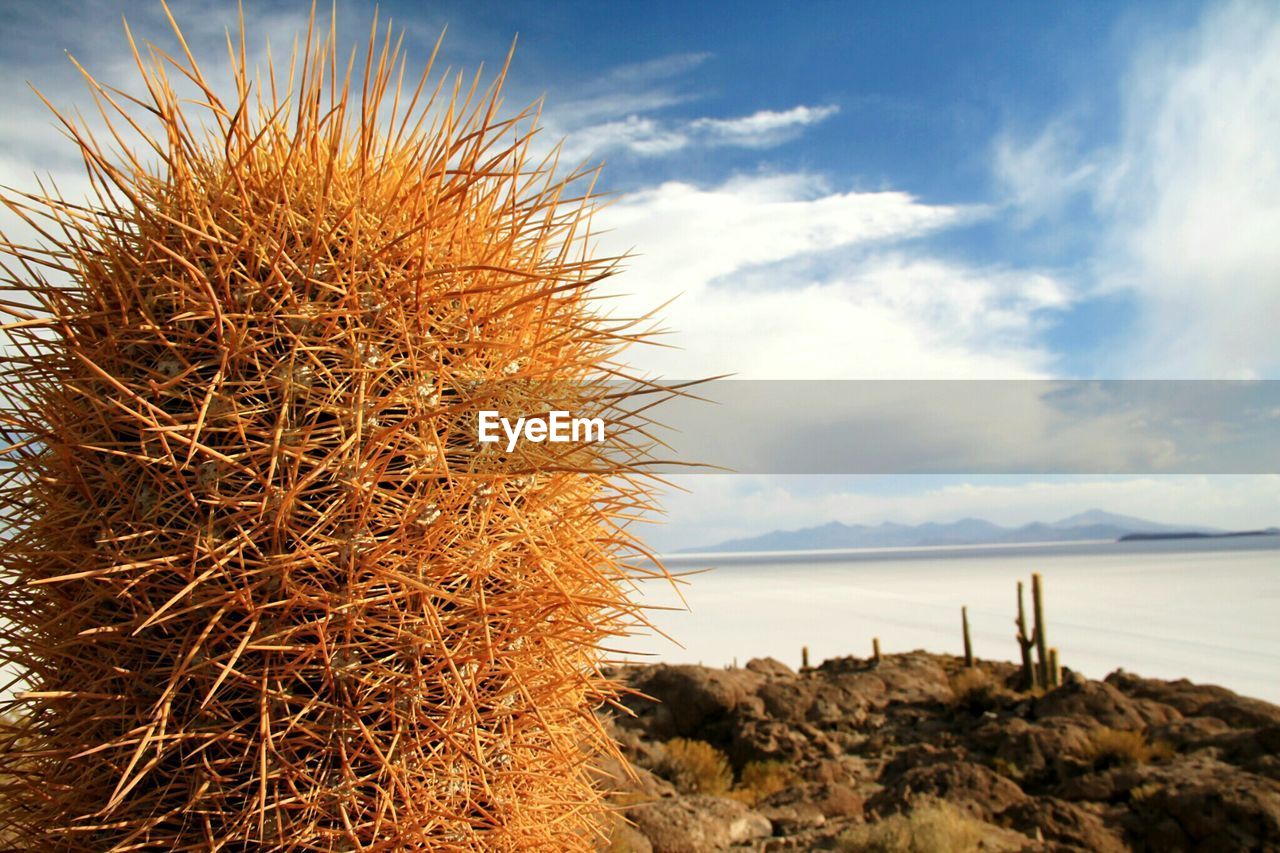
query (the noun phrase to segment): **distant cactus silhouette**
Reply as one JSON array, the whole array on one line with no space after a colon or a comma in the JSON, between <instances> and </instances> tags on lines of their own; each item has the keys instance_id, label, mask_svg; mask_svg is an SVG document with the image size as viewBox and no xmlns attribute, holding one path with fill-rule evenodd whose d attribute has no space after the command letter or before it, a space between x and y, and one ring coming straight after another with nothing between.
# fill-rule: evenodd
<instances>
[{"instance_id":1,"label":"distant cactus silhouette","mask_svg":"<svg viewBox=\"0 0 1280 853\"><path fill-rule=\"evenodd\" d=\"M1039 672L1034 664L1033 653L1035 646L1035 632L1028 633L1024 603L1024 584L1020 580L1017 584L1017 613L1016 624L1018 631L1016 636L1019 646L1021 657L1023 686L1028 689L1035 689L1040 686Z\"/></svg>"},{"instance_id":2,"label":"distant cactus silhouette","mask_svg":"<svg viewBox=\"0 0 1280 853\"><path fill-rule=\"evenodd\" d=\"M625 521L650 504L646 484L635 473L627 400L599 383L638 327L598 316L590 286L616 268L586 245L593 197L530 153L531 112L498 119L500 78L487 93L462 81L400 91L400 49L376 27L352 80L333 38L308 34L287 70L255 79L241 44L232 48L233 91L224 101L184 45L178 59L135 50L146 88L136 102L90 79L90 89L117 130L147 133L135 153L105 147L74 120L63 119L94 185L89 205L42 193L2 199L44 236L41 248L3 244L8 315L0 625L4 663L22 678L0 735L0 838L33 850L592 849L601 806L590 766L601 751L617 753L593 714L616 688L601 672L602 645L644 621L628 594L637 544ZM552 450L480 451L470 414L475 408L608 416L608 440ZM178 82L197 89L196 102L178 96Z\"/></svg>"},{"instance_id":3,"label":"distant cactus silhouette","mask_svg":"<svg viewBox=\"0 0 1280 853\"><path fill-rule=\"evenodd\" d=\"M1056 663L1056 657L1051 663L1046 633L1043 598L1043 583L1040 573L1032 573L1032 595L1034 622L1034 633L1033 637L1037 652L1038 680L1039 686L1047 688L1057 687L1060 683L1060 670Z\"/></svg>"},{"instance_id":4,"label":"distant cactus silhouette","mask_svg":"<svg viewBox=\"0 0 1280 853\"><path fill-rule=\"evenodd\" d=\"M1061 685L1062 671L1057 656L1057 649L1047 647L1043 599L1043 583L1039 573L1032 573L1032 597L1034 626L1028 634L1024 607L1023 584L1020 580L1017 584L1017 601L1018 605L1016 623L1018 631L1016 636L1021 653L1023 686L1028 689L1053 688ZM1039 659L1033 661L1033 649Z\"/></svg>"}]
</instances>

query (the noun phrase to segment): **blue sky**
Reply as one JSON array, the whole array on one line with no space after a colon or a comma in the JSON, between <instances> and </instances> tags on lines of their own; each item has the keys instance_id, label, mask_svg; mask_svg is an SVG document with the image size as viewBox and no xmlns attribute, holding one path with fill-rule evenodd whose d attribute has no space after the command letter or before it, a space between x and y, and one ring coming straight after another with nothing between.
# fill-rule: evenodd
<instances>
[{"instance_id":1,"label":"blue sky","mask_svg":"<svg viewBox=\"0 0 1280 853\"><path fill-rule=\"evenodd\" d=\"M621 196L602 216L602 249L640 253L611 287L626 308L641 311L679 295L665 319L680 350L636 353L637 366L669 377L731 372L750 378L1280 378L1280 238L1280 7L1266 2L1054 3L781 3L383 2L380 13L406 28L411 55L424 56L445 24L444 62L471 68L498 65L518 33L507 101L514 107L545 94L545 129L575 158L606 161L603 186ZM673 498L674 539L747 532L775 517L866 521L983 514L1015 522L1019 507L1063 516L1098 503L1121 513L1147 506L1189 521L1271 523L1280 487L1274 477L1063 481L1054 499L1022 501L1045 481L1016 477L980 494L960 487L978 480L841 480L800 486L743 480L695 487L695 499ZM58 104L87 103L62 52L68 49L104 80L129 84L119 13L143 36L170 45L156 3L55 2L8 8L0 35L0 69L6 81L33 80ZM0 183L27 187L37 169L75 185L75 170L30 92L11 84L0 97ZM222 30L235 21L234 3L173 3L196 52L216 64ZM281 50L304 20L307 3L246 2L249 25ZM350 43L366 34L373 4L339 2L339 28ZM739 498L773 494L774 509Z\"/></svg>"}]
</instances>

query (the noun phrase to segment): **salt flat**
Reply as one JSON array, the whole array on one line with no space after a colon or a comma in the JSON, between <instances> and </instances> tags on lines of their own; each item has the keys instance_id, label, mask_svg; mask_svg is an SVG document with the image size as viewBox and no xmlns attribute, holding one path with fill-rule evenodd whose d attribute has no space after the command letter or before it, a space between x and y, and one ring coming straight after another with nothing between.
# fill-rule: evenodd
<instances>
[{"instance_id":1,"label":"salt flat","mask_svg":"<svg viewBox=\"0 0 1280 853\"><path fill-rule=\"evenodd\" d=\"M921 648L938 652L961 653L960 606L968 606L976 656L1014 661L1019 656L1015 637L1016 581L1027 581L1034 570L1044 576L1049 643L1059 648L1062 663L1096 679L1119 667L1147 676L1219 684L1248 695L1280 703L1280 536L1227 539L986 546L784 554L678 555L667 560L672 573L703 570L681 587L690 611L650 613L653 623L683 644L683 649L658 636L634 637L623 642L631 662L650 658L717 665L771 655L797 667L802 645L808 645L813 664L832 656L870 654L872 636L879 636L884 652ZM681 607L671 588L651 581L643 586L646 604Z\"/></svg>"}]
</instances>

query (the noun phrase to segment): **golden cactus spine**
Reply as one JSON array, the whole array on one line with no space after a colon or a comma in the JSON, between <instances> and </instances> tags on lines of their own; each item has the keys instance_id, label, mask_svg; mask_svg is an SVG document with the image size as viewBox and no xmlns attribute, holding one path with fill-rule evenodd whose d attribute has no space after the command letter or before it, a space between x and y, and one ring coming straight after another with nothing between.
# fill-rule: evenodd
<instances>
[{"instance_id":1,"label":"golden cactus spine","mask_svg":"<svg viewBox=\"0 0 1280 853\"><path fill-rule=\"evenodd\" d=\"M307 35L287 67L254 79L241 41L229 44L234 92L220 97L183 42L177 58L133 48L146 86L135 102L87 77L105 120L124 136L142 132L143 146L107 148L70 118L62 123L82 154L94 193L87 205L42 193L4 196L4 203L44 236L38 248L3 243L6 324L1 633L4 663L22 677L0 740L0 835L36 850L379 849L591 849L601 808L589 766L612 747L592 713L615 689L601 671L602 645L644 620L629 598L629 557L641 550L625 521L650 502L646 484L633 473L626 404L597 383L635 333L596 315L590 286L615 268L586 244L593 197L530 153L530 113L499 120L500 79L485 93L461 80L400 90L400 48L374 26L364 63L342 73L333 36ZM542 454L481 452L470 418L476 406L529 414L561 409L609 418L608 440ZM175 80L196 87L197 99L180 99Z\"/></svg>"}]
</instances>

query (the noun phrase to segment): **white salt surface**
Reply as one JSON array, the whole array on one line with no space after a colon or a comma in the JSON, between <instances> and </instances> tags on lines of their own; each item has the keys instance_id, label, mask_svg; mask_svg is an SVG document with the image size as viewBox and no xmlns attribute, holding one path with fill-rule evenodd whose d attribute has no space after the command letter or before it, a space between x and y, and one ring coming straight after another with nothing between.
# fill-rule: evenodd
<instances>
[{"instance_id":1,"label":"white salt surface","mask_svg":"<svg viewBox=\"0 0 1280 853\"><path fill-rule=\"evenodd\" d=\"M975 654L980 658L1015 660L1016 581L1024 580L1030 620L1030 574L1036 570L1044 576L1047 638L1059 651L1062 664L1097 679L1118 667L1145 676L1219 684L1249 696L1280 702L1280 535L1231 539L882 550L788 554L679 555L666 561L672 573L702 570L681 587L690 611L650 613L651 620L685 647L653 635L620 641L632 663L652 659L722 665L770 655L798 667L801 645L808 645L812 662L843 655L869 656L872 637L879 637L884 653L918 649L959 654L962 650L960 606L968 605ZM643 586L643 600L652 605L681 607L670 587L650 581Z\"/></svg>"}]
</instances>

